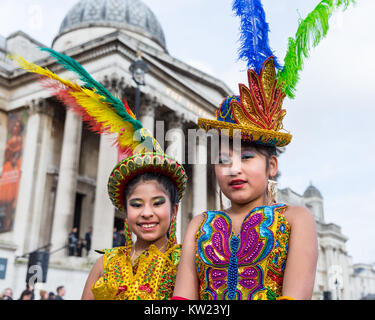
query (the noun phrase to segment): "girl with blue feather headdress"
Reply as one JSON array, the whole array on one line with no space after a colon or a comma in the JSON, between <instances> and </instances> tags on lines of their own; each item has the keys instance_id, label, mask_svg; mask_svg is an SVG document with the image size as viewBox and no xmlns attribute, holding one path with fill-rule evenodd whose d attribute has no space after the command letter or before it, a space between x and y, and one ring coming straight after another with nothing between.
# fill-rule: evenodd
<instances>
[{"instance_id":1,"label":"girl with blue feather headdress","mask_svg":"<svg viewBox=\"0 0 375 320\"><path fill-rule=\"evenodd\" d=\"M218 108L215 120L198 118L198 126L207 131L216 130L221 141L230 141L226 149L221 143L214 167L216 178L221 191L230 201L230 208L203 212L192 220L185 234L173 299L232 300L280 300L311 299L317 263L317 235L314 217L308 208L277 203L275 178L278 170L277 149L290 143L292 135L282 127L286 111L282 107L284 97L293 98L304 59L308 57L310 48L316 46L328 32L328 21L334 10L340 8L346 9L354 0L321 0L316 7L305 19L300 21L295 37L291 37L283 65L278 61L270 47L268 39L269 27L266 21L264 10L260 0L234 0L232 9L240 19L241 28L239 58L247 61L249 85L239 84L240 95L226 97Z\"/></svg>"}]
</instances>

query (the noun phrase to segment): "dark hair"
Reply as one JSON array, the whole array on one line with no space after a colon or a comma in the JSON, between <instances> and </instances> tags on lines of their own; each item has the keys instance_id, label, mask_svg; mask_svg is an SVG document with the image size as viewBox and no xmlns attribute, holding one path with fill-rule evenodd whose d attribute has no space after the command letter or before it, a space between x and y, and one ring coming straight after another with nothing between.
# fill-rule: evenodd
<instances>
[{"instance_id":1,"label":"dark hair","mask_svg":"<svg viewBox=\"0 0 375 320\"><path fill-rule=\"evenodd\" d=\"M60 290L64 288L64 286L59 286L60 287L57 287L56 291L58 294Z\"/></svg>"},{"instance_id":2,"label":"dark hair","mask_svg":"<svg viewBox=\"0 0 375 320\"><path fill-rule=\"evenodd\" d=\"M134 190L136 186L139 182L143 182L155 180L161 185L164 190L168 195L172 205L178 204L178 194L177 189L172 180L165 175L161 173L153 172L147 172L137 176L127 183L126 187L124 189L124 205L125 209L128 197Z\"/></svg>"},{"instance_id":3,"label":"dark hair","mask_svg":"<svg viewBox=\"0 0 375 320\"><path fill-rule=\"evenodd\" d=\"M26 296L31 296L34 294L29 290L27 289L22 292L20 297L19 300L20 300L24 299L22 298Z\"/></svg>"}]
</instances>

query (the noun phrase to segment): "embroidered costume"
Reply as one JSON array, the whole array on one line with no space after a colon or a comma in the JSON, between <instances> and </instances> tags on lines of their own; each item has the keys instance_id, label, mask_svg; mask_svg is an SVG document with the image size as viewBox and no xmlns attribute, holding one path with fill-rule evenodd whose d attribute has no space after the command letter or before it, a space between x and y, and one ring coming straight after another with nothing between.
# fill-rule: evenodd
<instances>
[{"instance_id":1,"label":"embroidered costume","mask_svg":"<svg viewBox=\"0 0 375 320\"><path fill-rule=\"evenodd\" d=\"M96 281L92 288L96 300L167 300L171 298L173 293L177 270L177 268L180 258L181 245L175 245L167 249L165 253L161 252L152 244L149 249L145 251L138 257L133 266L131 260L130 251L125 247L121 247L105 250L103 259L104 269L104 275Z\"/></svg>"},{"instance_id":2,"label":"embroidered costume","mask_svg":"<svg viewBox=\"0 0 375 320\"><path fill-rule=\"evenodd\" d=\"M311 46L315 47L327 33L329 27L328 20L335 9L341 8L345 9L355 0L323 0L317 6L305 19L300 21L295 38L289 38L289 44L283 66L281 66L271 49L268 42L269 27L266 21L263 7L260 0L234 0L233 11L241 20L241 29L239 57L247 62L248 86L239 83L239 94L224 98L216 113L216 119L198 119L199 127L209 132L215 131L221 136L270 147L283 147L291 143L292 135L283 128L283 120L287 111L281 107L285 97L293 98L304 60L308 55ZM281 296L284 270L286 261L290 228L283 214L287 206L280 204L255 208L245 218L239 236L233 233L230 217L223 211L208 211L204 213L204 219L197 233L195 258L200 290L199 295L201 299L274 299L283 300L292 298Z\"/></svg>"},{"instance_id":3,"label":"embroidered costume","mask_svg":"<svg viewBox=\"0 0 375 320\"><path fill-rule=\"evenodd\" d=\"M199 297L203 300L273 300L281 296L283 277L285 266L290 228L283 214L287 206L279 203L279 205L259 207L252 210L243 221L240 234L234 234L230 217L224 211L210 211L204 212L204 219L197 233L195 245L196 266L200 287Z\"/></svg>"},{"instance_id":4,"label":"embroidered costume","mask_svg":"<svg viewBox=\"0 0 375 320\"><path fill-rule=\"evenodd\" d=\"M65 68L76 73L84 85L79 85L75 82L61 78L56 74L47 69L27 61L20 56L13 57L23 69L38 74L44 87L53 90L55 96L88 123L90 129L97 133L115 136L115 143L118 148L119 161L110 174L107 185L109 198L118 210L124 211L124 188L135 177L147 172L159 173L168 177L176 187L178 200L182 200L187 182L187 177L184 167L175 160L164 153L158 142L143 126L136 118L126 101L113 96L108 90L90 76L84 68L76 61L70 57L47 48L40 49L46 51L53 57ZM103 259L104 275L97 280L91 288L96 299L116 300L129 299L168 299L172 296L181 249L176 240L176 221L175 216L171 222L165 254L153 245L141 253L133 266L131 255L131 232L125 219L125 233L126 241L125 246L101 251L104 255Z\"/></svg>"}]
</instances>

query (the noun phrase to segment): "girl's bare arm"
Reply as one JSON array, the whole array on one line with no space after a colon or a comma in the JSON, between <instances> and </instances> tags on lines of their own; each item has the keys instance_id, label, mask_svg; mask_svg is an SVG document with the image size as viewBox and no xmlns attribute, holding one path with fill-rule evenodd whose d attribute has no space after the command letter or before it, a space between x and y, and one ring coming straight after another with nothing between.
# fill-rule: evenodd
<instances>
[{"instance_id":1,"label":"girl's bare arm","mask_svg":"<svg viewBox=\"0 0 375 320\"><path fill-rule=\"evenodd\" d=\"M286 211L285 216L288 222L291 227L291 231L288 246L288 251L283 283L283 289L282 294L298 300L308 300L312 298L317 263L318 249L316 226L314 218L311 212L306 207L290 206Z\"/></svg>"}]
</instances>

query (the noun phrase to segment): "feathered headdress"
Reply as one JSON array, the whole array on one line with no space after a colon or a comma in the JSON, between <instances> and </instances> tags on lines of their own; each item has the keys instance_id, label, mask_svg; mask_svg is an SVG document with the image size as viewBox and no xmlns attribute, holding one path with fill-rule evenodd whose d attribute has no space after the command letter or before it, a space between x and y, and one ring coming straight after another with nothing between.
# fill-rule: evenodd
<instances>
[{"instance_id":1,"label":"feathered headdress","mask_svg":"<svg viewBox=\"0 0 375 320\"><path fill-rule=\"evenodd\" d=\"M216 120L198 118L198 125L205 130L218 129L221 134L228 134L233 137L235 129L241 130L241 139L252 142L269 146L284 146L290 143L292 136L287 132L282 132L283 128L282 122L286 112L282 107L283 100L287 96L293 100L299 78L299 74L303 67L304 58L308 58L311 47L316 47L327 34L329 27L329 19L335 10L341 8L346 10L350 4L356 3L354 0L322 0L306 18L300 21L295 37L289 37L289 44L284 61L284 66L281 66L270 47L268 38L269 27L266 21L264 10L260 0L234 0L232 9L241 21L239 59L247 61L249 86L239 84L240 96L233 96L225 98L217 111Z\"/></svg>"},{"instance_id":2,"label":"feathered headdress","mask_svg":"<svg viewBox=\"0 0 375 320\"><path fill-rule=\"evenodd\" d=\"M20 67L30 72L38 74L43 86L52 90L54 95L65 105L79 115L92 131L97 133L115 135L114 142L118 148L119 152L120 158L125 158L134 154L150 151L162 152L159 144L142 125L136 118L125 100L121 101L118 97L113 96L105 87L95 80L91 76L79 63L70 57L48 48L41 48L42 51L46 51L53 57L66 69L75 73L84 84L80 85L75 81L63 79L56 74L46 68L43 68L26 60L21 56L13 56L12 58L17 61Z\"/></svg>"},{"instance_id":3,"label":"feathered headdress","mask_svg":"<svg viewBox=\"0 0 375 320\"><path fill-rule=\"evenodd\" d=\"M187 176L183 166L174 159L165 155L157 140L148 132L136 118L126 101L113 96L107 89L95 80L91 76L79 63L72 58L47 48L41 48L41 50L48 52L66 69L72 71L79 76L79 80L83 82L81 86L77 82L64 79L47 69L27 61L20 56L10 57L18 62L20 67L30 72L38 74L43 86L52 90L54 95L66 106L78 114L91 130L97 133L115 135L114 142L117 146L119 151L119 162L111 172L108 182L108 193L111 201L120 211L124 211L124 191L126 184L136 176L145 172L157 172L169 177L176 186L179 200L183 197L187 182Z\"/></svg>"}]
</instances>

